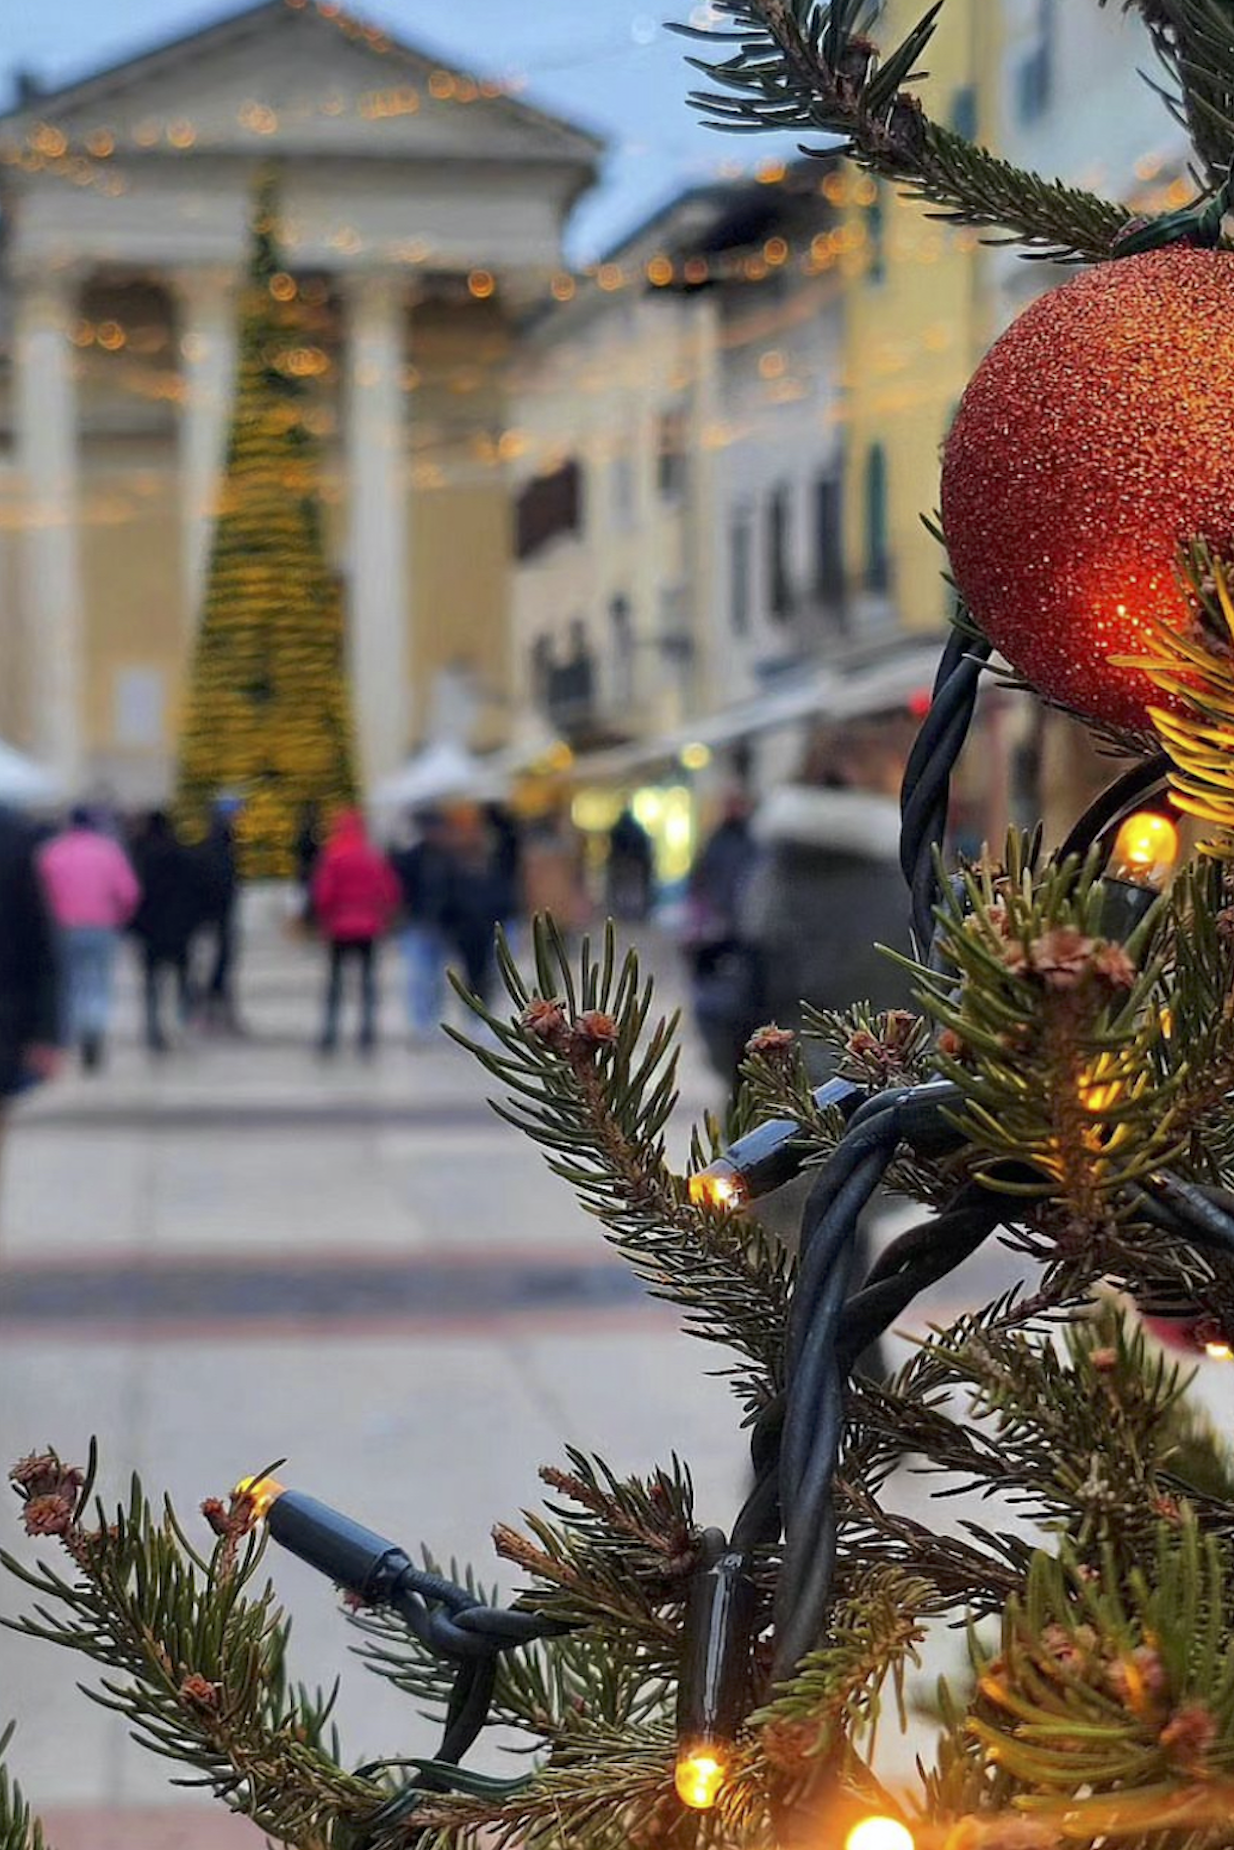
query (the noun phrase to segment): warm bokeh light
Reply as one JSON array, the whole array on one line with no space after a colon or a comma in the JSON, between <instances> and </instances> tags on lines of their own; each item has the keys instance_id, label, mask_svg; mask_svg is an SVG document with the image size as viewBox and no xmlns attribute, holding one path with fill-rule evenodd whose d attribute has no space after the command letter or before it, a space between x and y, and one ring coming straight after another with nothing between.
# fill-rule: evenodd
<instances>
[{"instance_id":1,"label":"warm bokeh light","mask_svg":"<svg viewBox=\"0 0 1234 1850\"><path fill-rule=\"evenodd\" d=\"M1205 1343L1205 1355L1207 1359L1214 1361L1228 1362L1234 1359L1234 1347L1227 1341L1216 1340Z\"/></svg>"},{"instance_id":2,"label":"warm bokeh light","mask_svg":"<svg viewBox=\"0 0 1234 1850\"><path fill-rule=\"evenodd\" d=\"M874 1816L862 1820L851 1829L845 1841L845 1850L915 1850L915 1840L910 1830L900 1821L884 1816Z\"/></svg>"},{"instance_id":3,"label":"warm bokeh light","mask_svg":"<svg viewBox=\"0 0 1234 1850\"><path fill-rule=\"evenodd\" d=\"M715 1748L710 1747L685 1752L677 1760L675 1776L676 1791L683 1804L694 1810L709 1810L714 1806L727 1774L727 1766Z\"/></svg>"},{"instance_id":4,"label":"warm bokeh light","mask_svg":"<svg viewBox=\"0 0 1234 1850\"><path fill-rule=\"evenodd\" d=\"M692 742L683 747L680 753L680 762L686 770L696 771L704 769L711 763L713 754L710 747L702 742Z\"/></svg>"},{"instance_id":5,"label":"warm bokeh light","mask_svg":"<svg viewBox=\"0 0 1234 1850\"><path fill-rule=\"evenodd\" d=\"M277 1480L269 1476L256 1479L250 1477L240 1480L233 1493L237 1498L244 1497L251 1503L259 1520L264 1520L273 1504L285 1493L285 1487Z\"/></svg>"},{"instance_id":6,"label":"warm bokeh light","mask_svg":"<svg viewBox=\"0 0 1234 1850\"><path fill-rule=\"evenodd\" d=\"M722 1210L734 1210L742 1205L746 1197L742 1176L726 1162L720 1161L691 1176L689 1180L689 1198L695 1206L707 1206Z\"/></svg>"},{"instance_id":7,"label":"warm bokeh light","mask_svg":"<svg viewBox=\"0 0 1234 1850\"><path fill-rule=\"evenodd\" d=\"M1124 822L1118 832L1111 857L1109 871L1113 877L1137 885L1160 889L1167 883L1178 861L1180 845L1178 829L1170 817L1155 811L1136 812Z\"/></svg>"}]
</instances>

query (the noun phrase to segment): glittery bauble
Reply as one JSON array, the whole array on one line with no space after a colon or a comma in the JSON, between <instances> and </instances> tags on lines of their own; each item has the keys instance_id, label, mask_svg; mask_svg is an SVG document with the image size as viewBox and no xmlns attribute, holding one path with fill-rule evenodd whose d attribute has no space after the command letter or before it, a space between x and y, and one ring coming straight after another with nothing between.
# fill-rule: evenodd
<instances>
[{"instance_id":1,"label":"glittery bauble","mask_svg":"<svg viewBox=\"0 0 1234 1850\"><path fill-rule=\"evenodd\" d=\"M953 573L972 614L992 643L1034 688L1096 722L1127 731L1148 730L1148 704L1168 704L1142 671L1112 664L1115 657L1144 653L1143 625L1152 618L1176 628L1188 621L1188 607L1177 580L1178 548L1189 539L1205 539L1227 553L1234 542L1234 254L1179 246L1097 266L1035 302L992 347L967 389L946 445L941 507Z\"/></svg>"}]
</instances>

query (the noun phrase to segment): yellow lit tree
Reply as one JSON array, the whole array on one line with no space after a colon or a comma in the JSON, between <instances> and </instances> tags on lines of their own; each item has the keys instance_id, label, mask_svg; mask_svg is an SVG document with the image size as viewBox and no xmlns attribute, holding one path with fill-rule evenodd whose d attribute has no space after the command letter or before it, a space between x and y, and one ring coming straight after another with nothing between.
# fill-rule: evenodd
<instances>
[{"instance_id":1,"label":"yellow lit tree","mask_svg":"<svg viewBox=\"0 0 1234 1850\"><path fill-rule=\"evenodd\" d=\"M176 804L179 823L190 840L204 836L213 804L224 791L243 799L239 836L243 868L248 877L285 878L294 870L294 842L303 807L312 801L325 813L355 799L352 735L340 588L325 555L317 498L317 448L306 421L304 341L293 282L279 262L276 185L267 177L255 195L249 268L241 302L238 374L224 476L213 531L205 598L184 713Z\"/></svg>"}]
</instances>

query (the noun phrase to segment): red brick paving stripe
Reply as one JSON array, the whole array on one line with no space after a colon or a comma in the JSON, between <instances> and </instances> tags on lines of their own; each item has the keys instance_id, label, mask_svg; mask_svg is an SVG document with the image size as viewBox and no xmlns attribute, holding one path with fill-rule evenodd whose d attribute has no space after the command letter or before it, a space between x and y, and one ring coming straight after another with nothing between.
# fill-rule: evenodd
<instances>
[{"instance_id":1,"label":"red brick paving stripe","mask_svg":"<svg viewBox=\"0 0 1234 1850\"><path fill-rule=\"evenodd\" d=\"M55 1850L261 1850L267 1839L249 1822L228 1815L222 1807L193 1807L105 1810L90 1808L42 1811L48 1843Z\"/></svg>"}]
</instances>

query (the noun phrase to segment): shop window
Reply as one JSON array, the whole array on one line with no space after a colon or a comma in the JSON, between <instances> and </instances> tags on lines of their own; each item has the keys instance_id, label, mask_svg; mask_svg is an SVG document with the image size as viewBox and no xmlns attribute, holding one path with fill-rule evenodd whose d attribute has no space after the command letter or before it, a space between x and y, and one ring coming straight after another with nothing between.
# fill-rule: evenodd
<instances>
[{"instance_id":1,"label":"shop window","mask_svg":"<svg viewBox=\"0 0 1234 1850\"><path fill-rule=\"evenodd\" d=\"M976 140L979 124L978 92L975 84L969 83L959 87L953 94L951 112L951 126L954 132L970 140Z\"/></svg>"},{"instance_id":2,"label":"shop window","mask_svg":"<svg viewBox=\"0 0 1234 1850\"><path fill-rule=\"evenodd\" d=\"M753 538L750 516L744 511L737 514L730 529L730 590L729 605L731 630L736 635L743 636L749 634L751 613L751 578Z\"/></svg>"},{"instance_id":3,"label":"shop window","mask_svg":"<svg viewBox=\"0 0 1234 1850\"><path fill-rule=\"evenodd\" d=\"M791 542L791 500L789 487L781 485L773 491L767 506L768 585L769 608L772 618L782 622L791 615L794 601L789 557Z\"/></svg>"},{"instance_id":4,"label":"shop window","mask_svg":"<svg viewBox=\"0 0 1234 1850\"><path fill-rule=\"evenodd\" d=\"M633 460L628 450L623 450L613 457L610 472L610 508L613 525L618 531L627 532L633 527L635 516L635 490Z\"/></svg>"},{"instance_id":5,"label":"shop window","mask_svg":"<svg viewBox=\"0 0 1234 1850\"><path fill-rule=\"evenodd\" d=\"M865 475L865 583L868 591L884 594L889 589L890 575L888 549L888 476L886 451L881 443L875 443L868 452Z\"/></svg>"},{"instance_id":6,"label":"shop window","mask_svg":"<svg viewBox=\"0 0 1234 1850\"><path fill-rule=\"evenodd\" d=\"M1020 121L1026 123L1038 120L1047 113L1053 100L1055 87L1056 33L1055 0L1036 0L1035 19L1030 48L1022 57L1016 69L1015 86L1016 111Z\"/></svg>"},{"instance_id":7,"label":"shop window","mask_svg":"<svg viewBox=\"0 0 1234 1850\"><path fill-rule=\"evenodd\" d=\"M687 445L687 419L684 407L676 405L660 415L658 422L657 482L659 493L663 499L677 499L685 494L688 470Z\"/></svg>"},{"instance_id":8,"label":"shop window","mask_svg":"<svg viewBox=\"0 0 1234 1850\"><path fill-rule=\"evenodd\" d=\"M113 739L116 746L132 750L151 749L162 746L165 736L166 698L166 677L160 669L140 666L131 666L116 671L113 682Z\"/></svg>"},{"instance_id":9,"label":"shop window","mask_svg":"<svg viewBox=\"0 0 1234 1850\"><path fill-rule=\"evenodd\" d=\"M582 467L577 460L570 460L552 473L536 477L523 488L516 501L516 556L521 562L530 559L560 536L582 534L584 522L584 484Z\"/></svg>"},{"instance_id":10,"label":"shop window","mask_svg":"<svg viewBox=\"0 0 1234 1850\"><path fill-rule=\"evenodd\" d=\"M839 469L822 474L815 484L815 544L814 577L816 595L824 604L836 606L843 602L845 588L843 554L843 495L842 474Z\"/></svg>"},{"instance_id":11,"label":"shop window","mask_svg":"<svg viewBox=\"0 0 1234 1850\"><path fill-rule=\"evenodd\" d=\"M634 632L632 606L626 595L617 595L610 600L609 611L611 655L613 664L613 687L614 705L619 710L628 707L634 699Z\"/></svg>"}]
</instances>

